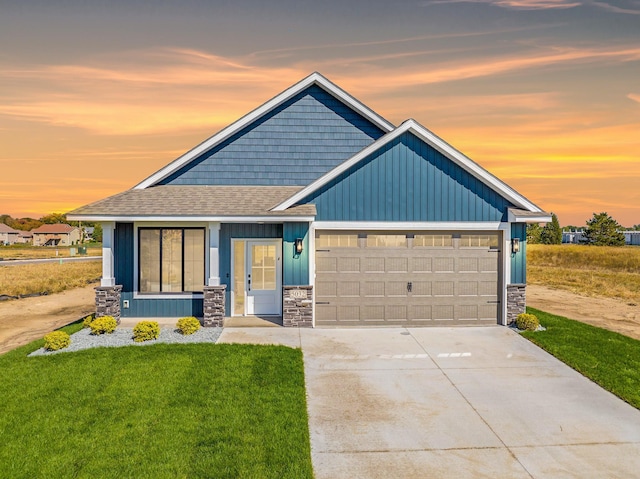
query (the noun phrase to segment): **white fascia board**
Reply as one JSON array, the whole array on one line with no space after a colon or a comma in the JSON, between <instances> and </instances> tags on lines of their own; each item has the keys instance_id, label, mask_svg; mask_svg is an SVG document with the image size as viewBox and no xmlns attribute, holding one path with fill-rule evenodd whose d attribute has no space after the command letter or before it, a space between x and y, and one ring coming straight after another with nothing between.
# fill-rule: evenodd
<instances>
[{"instance_id":1,"label":"white fascia board","mask_svg":"<svg viewBox=\"0 0 640 479\"><path fill-rule=\"evenodd\" d=\"M294 222L312 222L316 218L313 216L103 216L81 215L67 216L67 218L73 221L112 222L210 222L239 223L271 223Z\"/></svg>"},{"instance_id":2,"label":"white fascia board","mask_svg":"<svg viewBox=\"0 0 640 479\"><path fill-rule=\"evenodd\" d=\"M337 221L317 221L313 223L314 230L372 230L399 231L488 231L499 230L503 227L504 223L498 222L359 222Z\"/></svg>"},{"instance_id":3,"label":"white fascia board","mask_svg":"<svg viewBox=\"0 0 640 479\"><path fill-rule=\"evenodd\" d=\"M144 189L153 185L173 173L198 156L211 149L294 96L310 86L314 83L358 112L385 131L392 131L395 127L390 123L317 72L315 72L305 78L222 130L144 180L133 188L136 189Z\"/></svg>"},{"instance_id":4,"label":"white fascia board","mask_svg":"<svg viewBox=\"0 0 640 479\"><path fill-rule=\"evenodd\" d=\"M510 223L551 223L552 219L551 215L545 214L534 216L517 216L510 211L508 214L508 219Z\"/></svg>"},{"instance_id":5,"label":"white fascia board","mask_svg":"<svg viewBox=\"0 0 640 479\"><path fill-rule=\"evenodd\" d=\"M311 193L317 190L383 146L406 132L410 131L475 177L516 205L528 211L544 213L541 209L476 163L414 120L410 118L397 128L362 150L358 153L272 209L272 211L280 211L285 210L300 201Z\"/></svg>"}]
</instances>

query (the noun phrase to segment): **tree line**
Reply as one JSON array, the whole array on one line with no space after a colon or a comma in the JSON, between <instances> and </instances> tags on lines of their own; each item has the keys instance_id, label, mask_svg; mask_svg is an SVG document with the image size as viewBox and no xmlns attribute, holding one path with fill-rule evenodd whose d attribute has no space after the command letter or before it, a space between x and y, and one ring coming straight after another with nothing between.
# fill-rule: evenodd
<instances>
[{"instance_id":1,"label":"tree line","mask_svg":"<svg viewBox=\"0 0 640 479\"><path fill-rule=\"evenodd\" d=\"M564 231L579 231L583 233L583 239L582 243L587 244L601 246L625 246L624 228L612 217L605 212L594 213L591 219L587 220L585 227L565 227ZM543 227L538 224L531 224L527 226L527 242L531 244L561 244L563 230L560 226L556 215L552 212L552 221ZM640 230L640 224L632 226L631 230Z\"/></svg>"}]
</instances>

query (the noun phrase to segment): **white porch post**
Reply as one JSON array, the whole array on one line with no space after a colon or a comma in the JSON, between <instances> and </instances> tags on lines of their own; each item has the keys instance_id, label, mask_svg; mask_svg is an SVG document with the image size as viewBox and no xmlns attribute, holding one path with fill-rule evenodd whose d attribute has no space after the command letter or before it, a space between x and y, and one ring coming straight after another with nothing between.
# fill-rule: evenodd
<instances>
[{"instance_id":1,"label":"white porch post","mask_svg":"<svg viewBox=\"0 0 640 479\"><path fill-rule=\"evenodd\" d=\"M219 242L220 222L210 222L208 226L209 232L209 276L207 280L207 286L220 286L219 260Z\"/></svg>"},{"instance_id":2,"label":"white porch post","mask_svg":"<svg viewBox=\"0 0 640 479\"><path fill-rule=\"evenodd\" d=\"M114 267L114 261L113 248L114 242L115 222L107 222L102 223L103 233L102 262L102 271L101 286L106 287L115 286Z\"/></svg>"}]
</instances>

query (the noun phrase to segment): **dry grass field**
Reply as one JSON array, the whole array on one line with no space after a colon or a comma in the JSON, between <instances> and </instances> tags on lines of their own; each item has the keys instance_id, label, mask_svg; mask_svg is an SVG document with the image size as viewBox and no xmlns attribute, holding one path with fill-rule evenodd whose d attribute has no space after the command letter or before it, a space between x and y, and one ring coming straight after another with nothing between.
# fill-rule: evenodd
<instances>
[{"instance_id":1,"label":"dry grass field","mask_svg":"<svg viewBox=\"0 0 640 479\"><path fill-rule=\"evenodd\" d=\"M4 260L27 259L41 259L61 257L70 257L70 247L34 247L11 246L7 247L0 247L0 259ZM87 256L102 256L102 247L98 245L87 246ZM75 249L77 256L78 248L76 245Z\"/></svg>"},{"instance_id":2,"label":"dry grass field","mask_svg":"<svg viewBox=\"0 0 640 479\"><path fill-rule=\"evenodd\" d=\"M640 248L631 246L619 247L603 247L580 245L527 245L527 282L565 290L584 296L601 296L622 299L629 303L640 304Z\"/></svg>"},{"instance_id":3,"label":"dry grass field","mask_svg":"<svg viewBox=\"0 0 640 479\"><path fill-rule=\"evenodd\" d=\"M66 263L61 264L57 262L52 263L5 266L0 265L0 295L14 296L46 292L48 294L57 293L69 289L81 287L100 280L101 274L102 262L97 260L93 261Z\"/></svg>"}]
</instances>

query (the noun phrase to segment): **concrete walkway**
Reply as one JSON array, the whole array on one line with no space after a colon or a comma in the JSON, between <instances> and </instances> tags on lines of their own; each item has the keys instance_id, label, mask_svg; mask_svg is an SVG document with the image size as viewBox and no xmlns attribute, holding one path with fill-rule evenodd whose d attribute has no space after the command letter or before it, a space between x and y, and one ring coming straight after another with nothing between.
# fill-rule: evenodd
<instances>
[{"instance_id":1,"label":"concrete walkway","mask_svg":"<svg viewBox=\"0 0 640 479\"><path fill-rule=\"evenodd\" d=\"M637 477L640 470L640 412L599 387L506 327L450 328L327 329L301 330L278 328L225 328L219 342L278 344L302 348L304 354L313 467L317 478L422 478L426 477L505 478L618 478Z\"/></svg>"}]
</instances>

